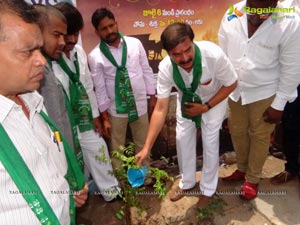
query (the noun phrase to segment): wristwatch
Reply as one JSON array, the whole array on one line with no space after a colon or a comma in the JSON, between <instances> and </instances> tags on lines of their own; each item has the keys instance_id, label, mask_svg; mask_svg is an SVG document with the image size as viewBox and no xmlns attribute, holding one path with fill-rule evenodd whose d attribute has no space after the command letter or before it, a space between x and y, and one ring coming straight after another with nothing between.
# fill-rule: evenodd
<instances>
[{"instance_id":1,"label":"wristwatch","mask_svg":"<svg viewBox=\"0 0 300 225\"><path fill-rule=\"evenodd\" d=\"M212 108L212 106L208 103L210 102L206 102L203 104L207 105L208 109L208 110Z\"/></svg>"}]
</instances>

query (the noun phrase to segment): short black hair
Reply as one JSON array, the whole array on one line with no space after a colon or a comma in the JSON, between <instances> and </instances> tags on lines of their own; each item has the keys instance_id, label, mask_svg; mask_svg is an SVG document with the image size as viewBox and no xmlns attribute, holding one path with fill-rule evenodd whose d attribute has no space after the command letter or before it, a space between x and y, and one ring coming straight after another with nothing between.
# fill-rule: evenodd
<instances>
[{"instance_id":1,"label":"short black hair","mask_svg":"<svg viewBox=\"0 0 300 225\"><path fill-rule=\"evenodd\" d=\"M173 23L165 28L160 37L163 48L168 52L179 44L186 40L186 38L189 38L192 42L194 38L194 33L191 27L191 26L186 23Z\"/></svg>"},{"instance_id":2,"label":"short black hair","mask_svg":"<svg viewBox=\"0 0 300 225\"><path fill-rule=\"evenodd\" d=\"M92 17L91 21L95 29L97 30L99 24L101 20L102 20L107 17L110 19L116 20L115 19L115 18L113 14L109 9L105 8L98 8L100 9L96 9L92 16Z\"/></svg>"},{"instance_id":3,"label":"short black hair","mask_svg":"<svg viewBox=\"0 0 300 225\"><path fill-rule=\"evenodd\" d=\"M29 4L22 0L0 0L0 41L4 39L6 35L2 33L2 21L3 23L1 16L3 14L13 14L18 16L24 21L28 23L37 24L39 19L39 15L36 11L33 6Z\"/></svg>"},{"instance_id":4,"label":"short black hair","mask_svg":"<svg viewBox=\"0 0 300 225\"><path fill-rule=\"evenodd\" d=\"M61 2L56 4L53 6L62 12L62 13L65 17L67 21L67 34L71 35L76 33L80 31L83 28L84 24L83 18L81 14L77 8L71 4L67 2Z\"/></svg>"},{"instance_id":5,"label":"short black hair","mask_svg":"<svg viewBox=\"0 0 300 225\"><path fill-rule=\"evenodd\" d=\"M34 7L39 14L39 19L38 23L40 27L41 30L43 31L45 27L49 24L51 16L58 18L66 24L67 24L66 18L65 17L61 12L60 10L51 5L35 4L34 3Z\"/></svg>"}]
</instances>

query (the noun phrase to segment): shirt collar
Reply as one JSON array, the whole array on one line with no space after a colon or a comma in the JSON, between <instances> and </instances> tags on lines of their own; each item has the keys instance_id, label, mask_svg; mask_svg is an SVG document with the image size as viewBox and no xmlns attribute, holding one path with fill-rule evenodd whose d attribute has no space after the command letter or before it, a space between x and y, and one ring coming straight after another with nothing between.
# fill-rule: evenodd
<instances>
[{"instance_id":1,"label":"shirt collar","mask_svg":"<svg viewBox=\"0 0 300 225\"><path fill-rule=\"evenodd\" d=\"M105 42L104 42L107 46L109 49L122 49L123 47L123 40L124 39L120 38L120 41L117 47L116 47L109 45ZM125 35L124 38L125 40Z\"/></svg>"},{"instance_id":2,"label":"shirt collar","mask_svg":"<svg viewBox=\"0 0 300 225\"><path fill-rule=\"evenodd\" d=\"M76 44L72 50L71 50L69 54L70 54L70 59L68 58L67 57L63 51L62 55L65 60L69 60L74 61L75 59L75 53L77 52L76 49Z\"/></svg>"},{"instance_id":3,"label":"shirt collar","mask_svg":"<svg viewBox=\"0 0 300 225\"><path fill-rule=\"evenodd\" d=\"M20 95L20 96L24 101L28 107L30 111L40 112L42 110L43 106L43 100L42 96L37 93L37 91L35 91L33 92ZM13 109L15 107L19 107L16 103L8 98L7 98L2 95L0 95L0 106L1 104L0 113L0 123L4 123L3 122L7 117Z\"/></svg>"}]
</instances>

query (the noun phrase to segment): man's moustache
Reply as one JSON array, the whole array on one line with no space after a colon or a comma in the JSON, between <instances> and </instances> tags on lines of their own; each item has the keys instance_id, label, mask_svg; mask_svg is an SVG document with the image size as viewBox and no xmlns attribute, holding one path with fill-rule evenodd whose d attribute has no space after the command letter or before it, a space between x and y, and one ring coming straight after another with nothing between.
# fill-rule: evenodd
<instances>
[{"instance_id":1,"label":"man's moustache","mask_svg":"<svg viewBox=\"0 0 300 225\"><path fill-rule=\"evenodd\" d=\"M182 65L189 63L193 60L191 58L186 61L180 61L179 64Z\"/></svg>"},{"instance_id":2,"label":"man's moustache","mask_svg":"<svg viewBox=\"0 0 300 225\"><path fill-rule=\"evenodd\" d=\"M107 38L109 38L114 35L117 35L117 33L111 33L107 35Z\"/></svg>"}]
</instances>

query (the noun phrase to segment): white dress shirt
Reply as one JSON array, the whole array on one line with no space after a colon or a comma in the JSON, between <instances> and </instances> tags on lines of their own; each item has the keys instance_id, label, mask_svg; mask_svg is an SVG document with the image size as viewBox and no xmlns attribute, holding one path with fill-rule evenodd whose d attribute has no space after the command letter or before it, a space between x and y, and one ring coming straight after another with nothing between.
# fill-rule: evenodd
<instances>
[{"instance_id":1,"label":"white dress shirt","mask_svg":"<svg viewBox=\"0 0 300 225\"><path fill-rule=\"evenodd\" d=\"M218 46L211 42L205 41L201 41L199 42L195 42L199 48L201 52L202 62L202 74L199 85L195 93L199 95L203 103L210 100L219 90L223 86L229 86L237 80L236 75L233 68L228 59L221 49ZM159 65L158 81L157 88L157 92L158 98L166 98L170 96L172 87L176 87L178 91L179 95L179 99L181 99L182 93L180 89L176 85L173 78L173 68L169 56L166 56ZM193 79L193 70L189 73L187 72L179 66L178 67L187 88L189 88L191 83Z\"/></svg>"},{"instance_id":2,"label":"white dress shirt","mask_svg":"<svg viewBox=\"0 0 300 225\"><path fill-rule=\"evenodd\" d=\"M147 95L155 95L155 81L153 72L149 64L147 56L142 43L136 38L124 36L127 46L127 61L126 66L129 75L139 117L147 112ZM90 53L88 56L88 60L95 88L99 108L101 112L108 110L110 114L116 117L122 117L127 118L127 114L116 114L115 95L115 84L116 68L103 54L100 50L98 44ZM107 45L118 65L121 65L123 42L122 40L117 48Z\"/></svg>"},{"instance_id":3,"label":"white dress shirt","mask_svg":"<svg viewBox=\"0 0 300 225\"><path fill-rule=\"evenodd\" d=\"M286 7L290 7L295 6L299 13L300 0L285 0L284 2L283 0L283 5Z\"/></svg>"},{"instance_id":4,"label":"white dress shirt","mask_svg":"<svg viewBox=\"0 0 300 225\"><path fill-rule=\"evenodd\" d=\"M230 96L233 101L238 101L240 97L243 105L251 103L276 95L271 105L272 108L282 111L287 101L293 101L297 95L297 87L300 81L300 65L299 61L300 53L300 35L299 18L294 18L290 19L286 18L280 19L275 19L271 17L264 21L252 36L248 39L247 20L247 16L244 12L243 16L227 21L227 12L222 20L219 32L219 43L221 47L227 55L233 65L238 76L238 86ZM233 6L243 13L246 2L244 1ZM277 7L283 7L279 2Z\"/></svg>"},{"instance_id":5,"label":"white dress shirt","mask_svg":"<svg viewBox=\"0 0 300 225\"><path fill-rule=\"evenodd\" d=\"M43 119L37 112L44 110L42 97L36 92L20 95L30 111L30 119L28 120L21 107L14 102L0 94L0 121L12 141L27 165L40 188L55 213L61 224L70 225L69 206L69 186L64 177L67 170L67 164L64 151L59 151L58 147L53 141L53 134L49 127ZM18 194L18 189L0 161L0 224L7 225L38 225L40 222L30 208L25 200L19 192Z\"/></svg>"}]
</instances>

